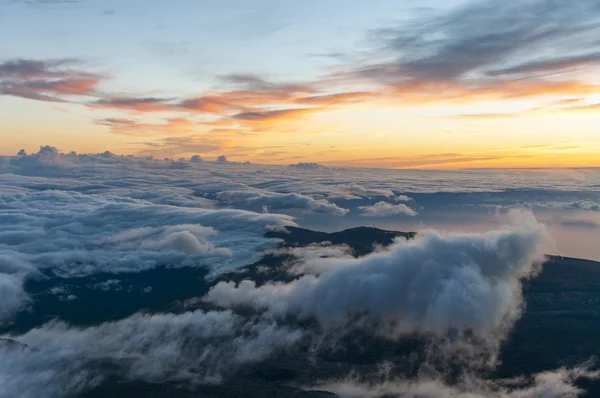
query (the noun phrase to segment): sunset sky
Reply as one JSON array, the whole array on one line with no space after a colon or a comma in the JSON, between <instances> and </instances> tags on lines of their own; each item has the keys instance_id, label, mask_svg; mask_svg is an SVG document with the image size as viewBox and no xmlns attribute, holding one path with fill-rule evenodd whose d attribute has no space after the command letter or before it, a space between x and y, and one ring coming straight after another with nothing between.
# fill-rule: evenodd
<instances>
[{"instance_id":1,"label":"sunset sky","mask_svg":"<svg viewBox=\"0 0 600 398\"><path fill-rule=\"evenodd\" d=\"M103 152L177 158L198 154L210 160L224 154L231 160L271 164L314 162L326 165L396 168L559 167L600 167L600 3L596 0L466 1L324 0L285 1L277 0L172 0L0 0L0 87L0 155L11 155L23 148L29 153L50 144L65 152Z\"/></svg>"}]
</instances>

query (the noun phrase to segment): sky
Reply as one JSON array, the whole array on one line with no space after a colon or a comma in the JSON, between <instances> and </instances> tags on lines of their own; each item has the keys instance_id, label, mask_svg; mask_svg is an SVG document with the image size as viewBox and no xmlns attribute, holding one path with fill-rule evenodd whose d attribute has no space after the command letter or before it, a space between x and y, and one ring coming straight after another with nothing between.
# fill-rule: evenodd
<instances>
[{"instance_id":1,"label":"sky","mask_svg":"<svg viewBox=\"0 0 600 398\"><path fill-rule=\"evenodd\" d=\"M0 155L13 155L21 149L34 153L42 145L52 145L64 152L97 153L107 150L120 154L177 158L198 155L211 160L223 154L230 160L266 164L317 163L329 166L392 168L573 168L600 167L600 93L598 65L600 61L600 2L593 0L570 2L551 0L468 1L448 0L409 1L307 0L300 2L265 0L251 1L69 0L0 0L0 36L9 39L0 41Z\"/></svg>"}]
</instances>

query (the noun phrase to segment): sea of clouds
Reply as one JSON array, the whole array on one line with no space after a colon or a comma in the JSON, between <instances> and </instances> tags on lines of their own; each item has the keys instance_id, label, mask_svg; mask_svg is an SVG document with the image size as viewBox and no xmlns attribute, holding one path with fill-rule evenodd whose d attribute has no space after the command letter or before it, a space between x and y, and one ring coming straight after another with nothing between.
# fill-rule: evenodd
<instances>
[{"instance_id":1,"label":"sea of clouds","mask_svg":"<svg viewBox=\"0 0 600 398\"><path fill-rule=\"evenodd\" d=\"M318 380L303 388L327 390L345 397L395 395L405 397L576 397L580 392L573 383L580 377L598 377L585 366L539 374L527 385L482 379L478 371L496 366L500 346L523 311L522 282L538 274L547 253L557 250L556 228L592 236L597 243L600 172L593 170L514 172L483 171L445 172L330 168L316 165L269 166L227 162L226 157L211 163L197 156L178 160L95 154L63 154L48 145L36 153L0 158L0 325L8 325L35 300L23 286L28 279L49 277L73 278L101 273L126 274L161 267L201 267L213 278L256 262L266 252L276 250L278 240L265 237L265 232L286 226L319 227L330 230L371 223L419 232L415 241L398 241L365 257L353 258L345 247L318 247L294 250L298 261L289 269L292 281L260 284L252 280L218 282L200 301L214 308L180 313L138 314L115 321L82 328L55 319L24 333L0 335L0 397L66 397L103 382L106 373L114 372L127 379L157 382L220 383L244 367L302 343L316 345L355 331L393 342L415 334L429 337L436 355L452 359L459 356L469 363L460 383L449 386L435 371L411 381L386 376L370 382L350 377L340 380ZM467 221L483 221L480 227L489 231L459 232Z\"/></svg>"}]
</instances>

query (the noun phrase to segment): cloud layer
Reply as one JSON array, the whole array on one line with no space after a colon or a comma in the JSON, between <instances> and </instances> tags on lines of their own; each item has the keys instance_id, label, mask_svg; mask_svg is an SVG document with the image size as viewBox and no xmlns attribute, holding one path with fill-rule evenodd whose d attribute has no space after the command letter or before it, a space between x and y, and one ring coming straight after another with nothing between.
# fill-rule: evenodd
<instances>
[{"instance_id":1,"label":"cloud layer","mask_svg":"<svg viewBox=\"0 0 600 398\"><path fill-rule=\"evenodd\" d=\"M435 394L510 397L535 397L541 390L577 394L572 382L578 371L568 369L540 375L533 385L509 387L481 379L476 370L495 365L500 346L523 309L522 282L535 275L549 248L549 231L528 212L514 211L513 206L574 216L556 218L569 228L584 215L595 214L597 175L576 173L540 176L517 173L499 183L496 175L479 172L427 174L399 172L319 167L279 167L192 159L168 160L99 154L64 154L51 146L29 155L22 152L0 163L0 314L3 328L37 300L25 291L26 281L58 278L68 284L70 279L102 274L110 276L90 287L103 292L121 288L119 280L158 267L200 267L212 273L210 278L223 277L204 297L189 298L195 307L180 307L177 313L149 314L139 313L113 322L78 328L57 320L25 332L0 336L2 397L61 397L64 391L83 391L112 376L153 382L210 383L229 379L237 370L289 348L311 347L314 356L352 333L393 343L417 334L429 341L428 353L465 367L474 384L449 385L439 374L413 382L402 379L333 381L321 388L346 394ZM449 210L488 212L492 205L508 210L512 223L490 232L465 234L421 230L413 242L402 239L365 257L353 258L350 248L323 243L306 247L277 248L278 240L265 237L264 233L317 219L339 230L343 222L355 226L364 222L363 212L378 213L381 223L401 212L402 221L444 216ZM263 254L289 257L278 268L281 282L268 282L238 271L262 258ZM62 297L76 303L80 298L55 290ZM564 192L551 185L562 179Z\"/></svg>"},{"instance_id":2,"label":"cloud layer","mask_svg":"<svg viewBox=\"0 0 600 398\"><path fill-rule=\"evenodd\" d=\"M450 330L469 331L484 335L502 329L507 322L510 326L518 316L521 306L521 280L532 276L536 271L535 265L543 262L548 237L546 230L527 214L514 214L520 225L482 235L443 236L432 232L418 238L413 242L399 242L389 250L359 259L319 259L324 263L332 263L331 270L318 276L308 275L288 284L269 284L258 287L251 281L244 281L237 285L232 282L221 282L209 291L207 300L225 307L248 306L266 310L277 316L293 314L303 317L315 317L326 327L339 327L356 320L393 337L422 332L442 335Z\"/></svg>"}]
</instances>

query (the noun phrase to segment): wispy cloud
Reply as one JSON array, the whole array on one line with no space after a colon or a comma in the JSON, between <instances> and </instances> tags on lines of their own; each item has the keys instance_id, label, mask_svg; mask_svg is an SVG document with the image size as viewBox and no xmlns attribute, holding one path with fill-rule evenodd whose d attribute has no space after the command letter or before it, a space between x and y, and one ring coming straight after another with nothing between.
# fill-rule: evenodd
<instances>
[{"instance_id":1,"label":"wispy cloud","mask_svg":"<svg viewBox=\"0 0 600 398\"><path fill-rule=\"evenodd\" d=\"M173 106L167 103L173 99L166 98L146 97L135 98L137 97L111 97L100 99L89 105L92 107L109 108L143 113L150 112L167 112L173 110Z\"/></svg>"},{"instance_id":2,"label":"wispy cloud","mask_svg":"<svg viewBox=\"0 0 600 398\"><path fill-rule=\"evenodd\" d=\"M489 151L491 152L459 153L427 154L419 156L407 157L391 157L347 159L342 162L358 167L405 168L445 168L470 167L497 162L501 160L507 162L531 157L531 154L517 153L499 152ZM335 162L325 162L323 163L330 164Z\"/></svg>"},{"instance_id":3,"label":"wispy cloud","mask_svg":"<svg viewBox=\"0 0 600 398\"><path fill-rule=\"evenodd\" d=\"M0 64L0 95L6 95L42 101L57 102L62 102L66 101L65 97L74 96L87 96L92 95L104 76L79 69L80 61L73 59L64 59L43 61L26 59L8 60Z\"/></svg>"},{"instance_id":4,"label":"wispy cloud","mask_svg":"<svg viewBox=\"0 0 600 398\"><path fill-rule=\"evenodd\" d=\"M193 133L197 125L197 124L185 118L174 118L166 119L164 123L146 123L137 121L132 119L116 118L106 118L97 121L96 123L100 125L108 126L112 133L136 136L145 136L153 134L172 135L180 135Z\"/></svg>"},{"instance_id":5,"label":"wispy cloud","mask_svg":"<svg viewBox=\"0 0 600 398\"><path fill-rule=\"evenodd\" d=\"M598 87L591 83L580 82L575 76L569 75L558 80L544 76L548 72L568 72L571 68L599 62L598 26L594 23L600 14L600 7L596 1L584 0L574 5L548 0L536 0L521 2L499 2L487 0L478 2L470 2L457 8L416 18L411 22L395 27L379 29L371 33L375 50L361 66L350 65L349 71L342 71L338 77L371 81L388 88L399 94L413 94L416 100L446 100L463 97L485 97L500 98L538 96L552 94L598 92ZM589 50L584 54L578 53L584 42ZM368 59L389 59L372 64ZM541 54L542 59L532 58L531 54Z\"/></svg>"}]
</instances>

